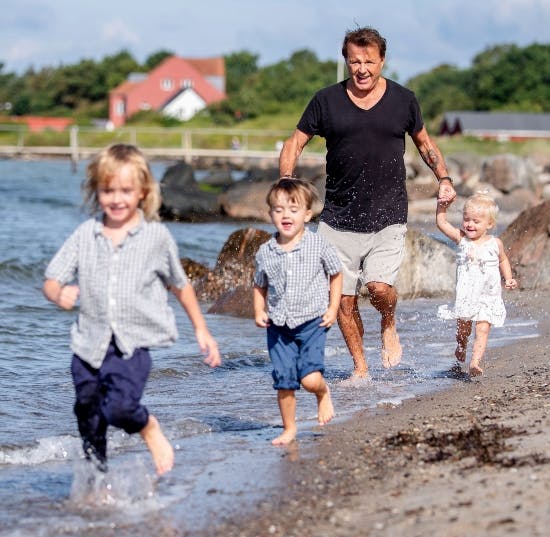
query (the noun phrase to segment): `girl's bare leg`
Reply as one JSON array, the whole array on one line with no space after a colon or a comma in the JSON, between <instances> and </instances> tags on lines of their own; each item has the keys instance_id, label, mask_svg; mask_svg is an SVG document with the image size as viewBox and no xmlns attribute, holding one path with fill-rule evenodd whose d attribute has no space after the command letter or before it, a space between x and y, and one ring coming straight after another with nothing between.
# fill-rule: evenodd
<instances>
[{"instance_id":1,"label":"girl's bare leg","mask_svg":"<svg viewBox=\"0 0 550 537\"><path fill-rule=\"evenodd\" d=\"M315 394L317 398L318 408L318 421L321 426L329 422L334 416L334 408L332 402L329 388L321 373L317 371L318 372L312 372L302 379L302 385L307 391Z\"/></svg>"},{"instance_id":2,"label":"girl's bare leg","mask_svg":"<svg viewBox=\"0 0 550 537\"><path fill-rule=\"evenodd\" d=\"M272 445L285 445L291 443L296 437L297 428L296 423L296 399L294 390L278 390L277 395L279 407L283 423L284 432L276 438L272 440Z\"/></svg>"},{"instance_id":3,"label":"girl's bare leg","mask_svg":"<svg viewBox=\"0 0 550 537\"><path fill-rule=\"evenodd\" d=\"M150 451L158 474L161 475L171 470L174 463L174 454L173 449L164 434L157 419L150 414L146 426L140 432Z\"/></svg>"},{"instance_id":4,"label":"girl's bare leg","mask_svg":"<svg viewBox=\"0 0 550 537\"><path fill-rule=\"evenodd\" d=\"M475 376L482 375L483 371L480 366L480 362L484 355L487 345L490 328L490 324L486 321L476 321L475 337L472 354L469 367L469 372L471 376Z\"/></svg>"},{"instance_id":5,"label":"girl's bare leg","mask_svg":"<svg viewBox=\"0 0 550 537\"><path fill-rule=\"evenodd\" d=\"M457 346L455 352L455 356L459 362L465 362L467 349L468 340L472 330L472 321L468 321L459 319L457 321L457 327L456 336Z\"/></svg>"}]
</instances>

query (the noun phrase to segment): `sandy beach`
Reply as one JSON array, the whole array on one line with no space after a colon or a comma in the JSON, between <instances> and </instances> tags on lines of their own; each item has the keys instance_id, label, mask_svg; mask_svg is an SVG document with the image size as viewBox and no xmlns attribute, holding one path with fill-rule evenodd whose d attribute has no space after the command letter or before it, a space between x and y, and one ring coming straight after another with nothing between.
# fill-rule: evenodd
<instances>
[{"instance_id":1,"label":"sandy beach","mask_svg":"<svg viewBox=\"0 0 550 537\"><path fill-rule=\"evenodd\" d=\"M463 374L451 389L410 399L397 407L366 411L342 423L328 424L310 450L300 450L299 442L281 452L282 485L266 500L257 503L247 513L228 518L221 525L185 535L318 537L361 536L469 536L547 536L550 523L550 393L549 313L550 291L507 292L506 303L516 305L527 316L537 319L540 337L522 340L509 346L489 350L484 361L484 376L472 379Z\"/></svg>"}]
</instances>

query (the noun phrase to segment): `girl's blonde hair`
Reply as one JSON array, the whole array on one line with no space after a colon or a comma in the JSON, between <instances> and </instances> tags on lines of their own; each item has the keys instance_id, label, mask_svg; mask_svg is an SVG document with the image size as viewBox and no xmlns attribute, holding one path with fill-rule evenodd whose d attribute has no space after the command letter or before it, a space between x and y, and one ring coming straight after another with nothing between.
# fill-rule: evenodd
<instances>
[{"instance_id":1,"label":"girl's blonde hair","mask_svg":"<svg viewBox=\"0 0 550 537\"><path fill-rule=\"evenodd\" d=\"M142 152L134 145L118 143L109 146L100 151L93 159L87 167L87 176L82 186L85 204L88 205L93 215L100 210L98 198L98 189L108 185L120 168L125 165L130 164L134 167L134 178L142 190L143 198L138 205L143 212L146 221L159 220L158 212L161 202L160 190L158 184L155 180L148 163Z\"/></svg>"},{"instance_id":2,"label":"girl's blonde hair","mask_svg":"<svg viewBox=\"0 0 550 537\"><path fill-rule=\"evenodd\" d=\"M494 199L485 192L480 191L466 199L463 210L470 209L476 211L484 211L488 216L492 225L496 223L497 216L499 209Z\"/></svg>"}]
</instances>

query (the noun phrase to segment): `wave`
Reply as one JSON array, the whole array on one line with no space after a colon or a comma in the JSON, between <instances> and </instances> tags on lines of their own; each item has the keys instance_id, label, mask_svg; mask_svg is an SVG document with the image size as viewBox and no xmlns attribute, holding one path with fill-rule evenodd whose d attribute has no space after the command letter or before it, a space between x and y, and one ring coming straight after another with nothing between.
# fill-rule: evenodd
<instances>
[{"instance_id":1,"label":"wave","mask_svg":"<svg viewBox=\"0 0 550 537\"><path fill-rule=\"evenodd\" d=\"M79 208L79 204L67 199L50 197L40 197L20 196L19 201L26 204L40 205L44 205L48 207L56 209L67 208Z\"/></svg>"},{"instance_id":2,"label":"wave","mask_svg":"<svg viewBox=\"0 0 550 537\"><path fill-rule=\"evenodd\" d=\"M36 444L27 446L0 446L0 465L38 465L49 461L70 460L74 460L81 457L81 443L79 439L69 435L63 435L61 436L44 437L37 440Z\"/></svg>"},{"instance_id":3,"label":"wave","mask_svg":"<svg viewBox=\"0 0 550 537\"><path fill-rule=\"evenodd\" d=\"M16 258L12 258L0 262L0 281L15 282L42 281L47 262L46 259L25 263L21 260Z\"/></svg>"}]
</instances>

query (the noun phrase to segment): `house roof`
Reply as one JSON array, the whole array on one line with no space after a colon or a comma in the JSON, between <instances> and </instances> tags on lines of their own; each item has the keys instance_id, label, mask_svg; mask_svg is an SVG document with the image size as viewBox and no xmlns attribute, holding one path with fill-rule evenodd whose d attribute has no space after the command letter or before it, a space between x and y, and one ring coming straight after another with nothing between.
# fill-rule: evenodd
<instances>
[{"instance_id":1,"label":"house roof","mask_svg":"<svg viewBox=\"0 0 550 537\"><path fill-rule=\"evenodd\" d=\"M111 90L110 91L109 93L127 93L131 91L132 89L140 84L140 82L130 81L132 80L126 80Z\"/></svg>"},{"instance_id":2,"label":"house roof","mask_svg":"<svg viewBox=\"0 0 550 537\"><path fill-rule=\"evenodd\" d=\"M193 79L193 90L204 100L207 105L224 99L226 95L211 84L205 79L205 74L200 71L195 64L191 62L187 59L175 56L167 57L156 69L151 72L151 75L157 71L162 72L176 72L183 73L188 77ZM176 95L180 93L180 89L175 89L172 95L167 99L168 101ZM207 66L206 62L203 67Z\"/></svg>"},{"instance_id":3,"label":"house roof","mask_svg":"<svg viewBox=\"0 0 550 537\"><path fill-rule=\"evenodd\" d=\"M519 138L550 137L550 113L493 112L479 111L452 111L444 114L440 128L440 134L453 134L458 133L489 137L499 137L506 136Z\"/></svg>"},{"instance_id":4,"label":"house roof","mask_svg":"<svg viewBox=\"0 0 550 537\"><path fill-rule=\"evenodd\" d=\"M213 57L211 58L183 58L186 60L192 65L204 76L214 76L225 77L225 60L221 57Z\"/></svg>"},{"instance_id":5,"label":"house roof","mask_svg":"<svg viewBox=\"0 0 550 537\"><path fill-rule=\"evenodd\" d=\"M184 76L193 80L193 90L204 100L207 105L222 100L226 97L225 93L216 88L207 80L206 76L218 76L221 71L223 77L225 70L223 58L186 59L176 56L170 56L165 59L146 76L144 80L126 80L109 92L113 94L128 94L142 85L149 79L156 76L160 73L176 73L180 76ZM180 93L180 88L175 88L173 93L166 98L165 95L161 102L151 103L156 106L170 100Z\"/></svg>"}]
</instances>

